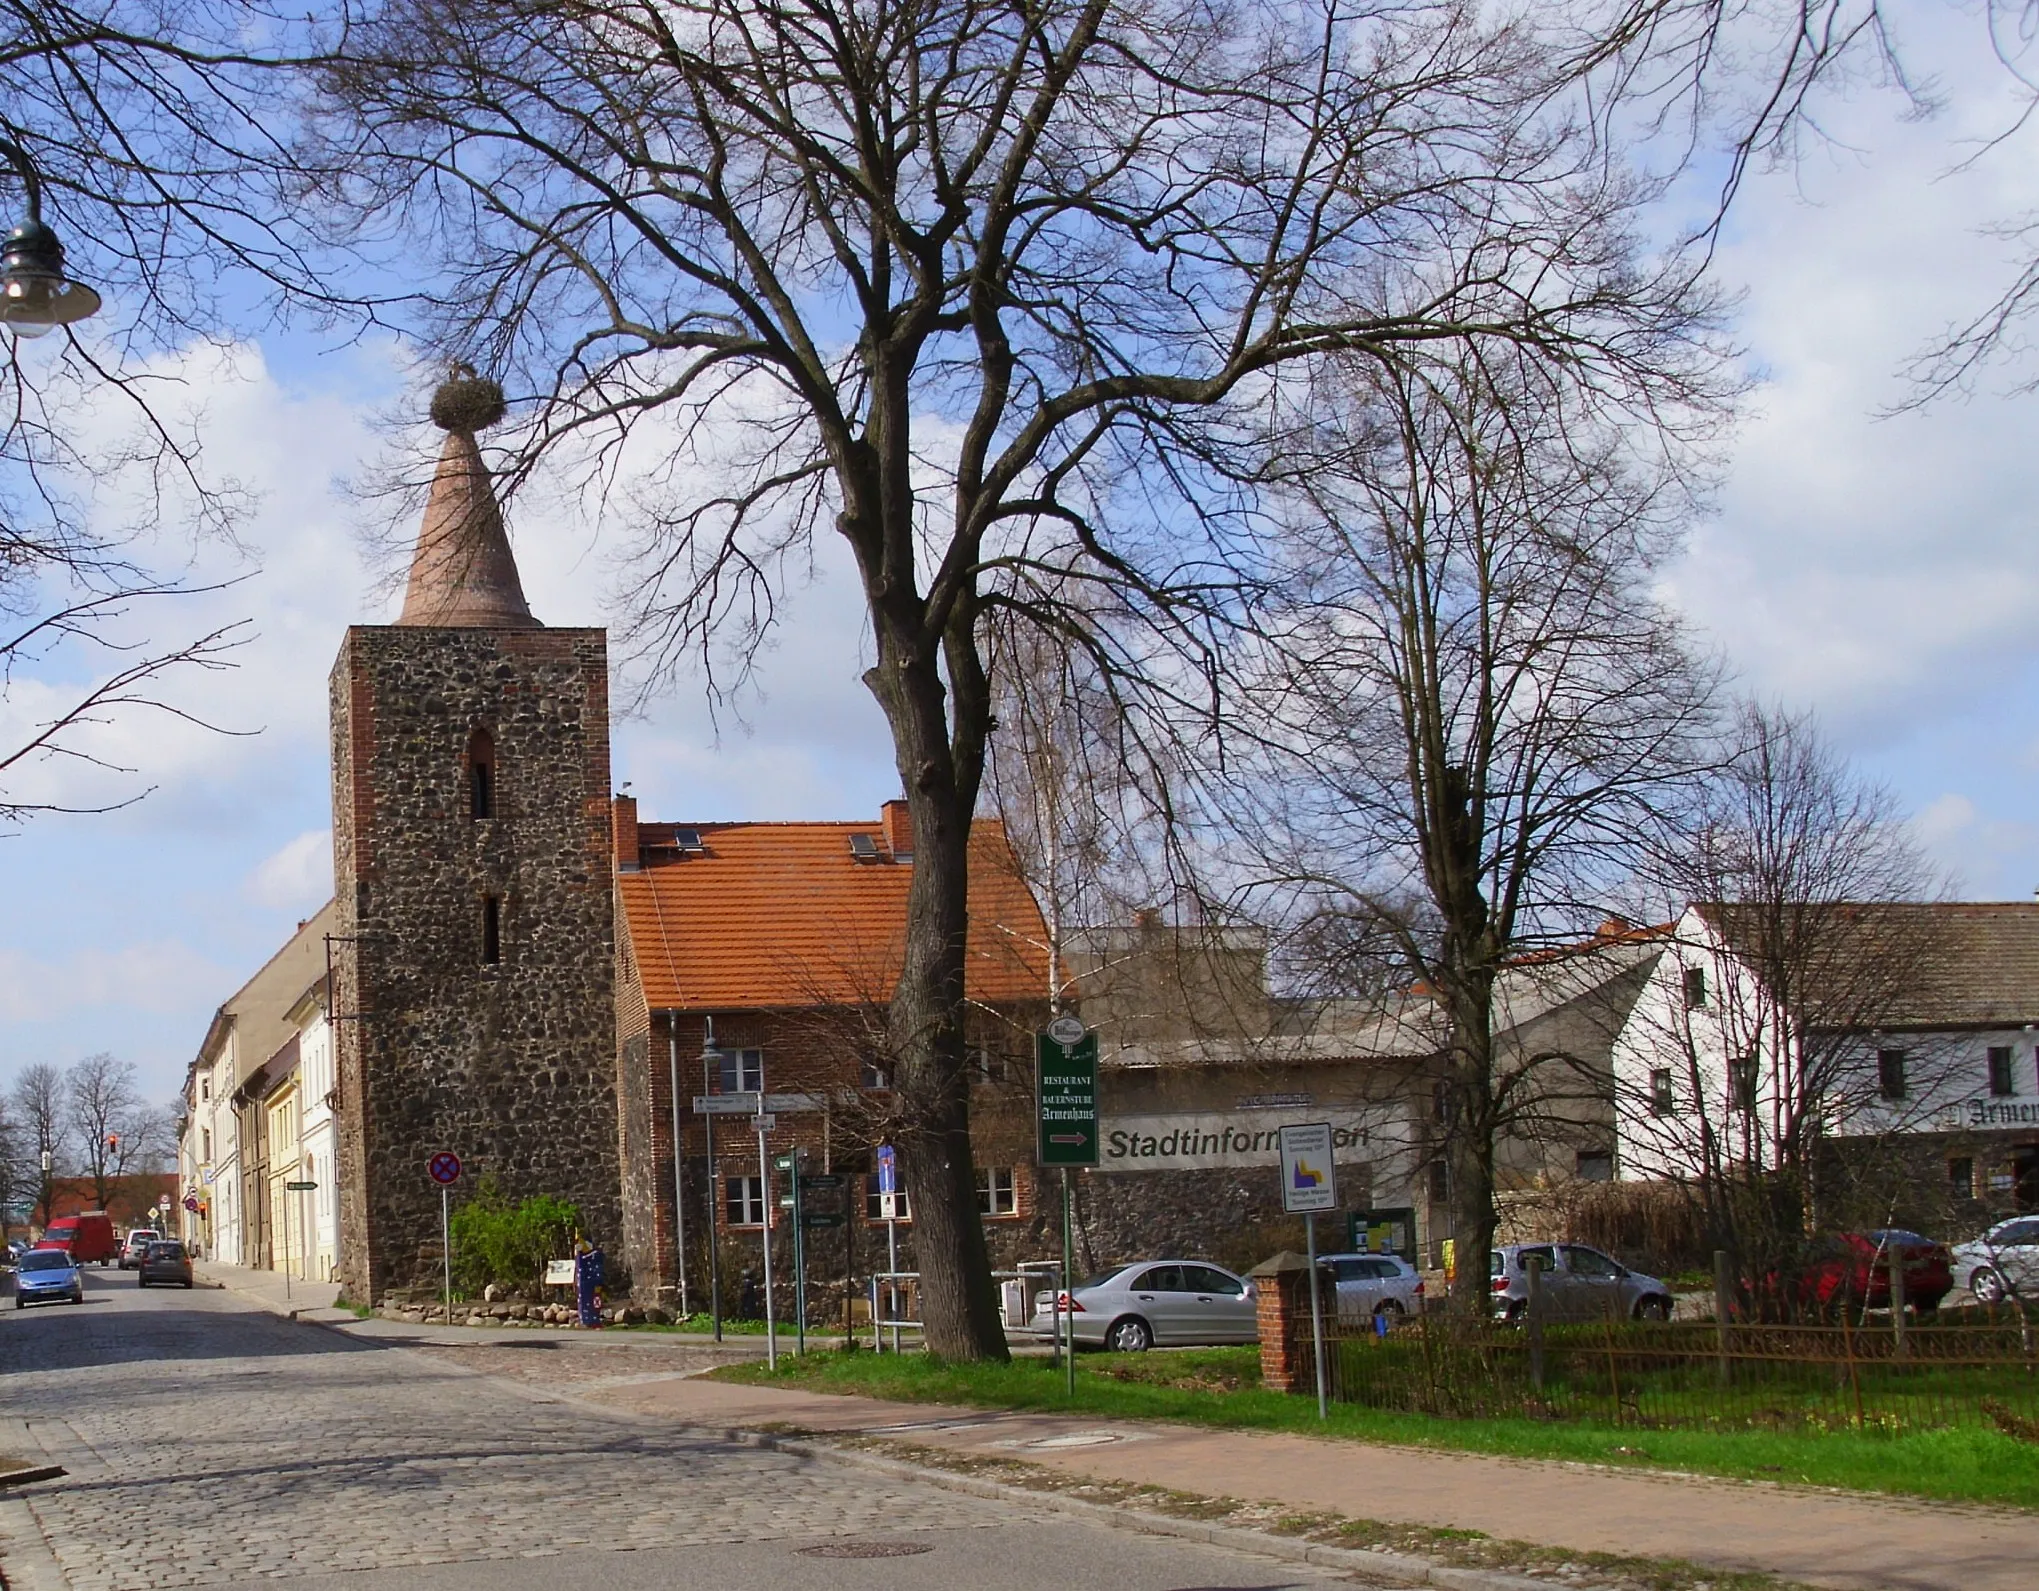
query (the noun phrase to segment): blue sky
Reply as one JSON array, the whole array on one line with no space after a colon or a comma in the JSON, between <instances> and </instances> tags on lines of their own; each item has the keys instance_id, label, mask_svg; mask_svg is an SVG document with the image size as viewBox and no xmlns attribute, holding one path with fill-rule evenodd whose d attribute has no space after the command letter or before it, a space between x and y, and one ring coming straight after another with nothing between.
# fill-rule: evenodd
<instances>
[{"instance_id":1,"label":"blue sky","mask_svg":"<svg viewBox=\"0 0 2039 1591\"><path fill-rule=\"evenodd\" d=\"M1906 356L2005 282L2013 255L1977 228L2039 206L2032 133L1965 172L1949 174L1972 140L2002 127L2010 104L1959 13L1933 8L1941 30L1918 39L1953 91L1941 117L1904 122L1873 92L1829 108L1832 143L1753 181L1719 255L1723 282L1743 294L1737 332L1759 381L1714 518L1700 527L1664 590L1757 693L1816 712L1843 747L1900 793L1929 847L1971 898L2024 898L2039 885L2039 693L2039 449L2031 442L2039 406L2002 370L1972 395L1886 419ZM138 1063L152 1092L174 1090L213 1010L329 891L325 677L345 625L393 615L388 563L362 534L372 514L347 487L388 441L378 423L404 400L408 376L392 350L281 340L163 361L203 419L211 466L261 494L238 548L202 547L193 573L244 577L233 590L189 604L185 629L246 615L255 629L235 671L195 684L186 699L245 736L217 737L160 715L125 718L100 743L157 788L145 802L103 817L41 817L0 844L0 1084L22 1063L111 1050ZM880 717L858 680L867 652L852 584L828 548L738 715L712 716L697 689L680 691L616 730L614 767L655 819L869 815L897 789ZM533 501L514 514L512 532L533 610L549 624L604 623L614 570L571 512ZM0 719L33 717L43 682L18 681ZM78 774L50 772L51 792L78 795Z\"/></svg>"}]
</instances>

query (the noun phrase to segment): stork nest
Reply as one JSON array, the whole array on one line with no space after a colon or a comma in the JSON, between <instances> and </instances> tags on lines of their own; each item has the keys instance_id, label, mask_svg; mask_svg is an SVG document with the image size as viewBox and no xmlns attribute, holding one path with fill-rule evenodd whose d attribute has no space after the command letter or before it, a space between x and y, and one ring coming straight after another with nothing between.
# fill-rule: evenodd
<instances>
[{"instance_id":1,"label":"stork nest","mask_svg":"<svg viewBox=\"0 0 2039 1591\"><path fill-rule=\"evenodd\" d=\"M475 375L472 370L463 368L440 385L431 398L430 417L439 428L453 432L476 432L496 423L504 417L506 406L503 391L495 381Z\"/></svg>"}]
</instances>

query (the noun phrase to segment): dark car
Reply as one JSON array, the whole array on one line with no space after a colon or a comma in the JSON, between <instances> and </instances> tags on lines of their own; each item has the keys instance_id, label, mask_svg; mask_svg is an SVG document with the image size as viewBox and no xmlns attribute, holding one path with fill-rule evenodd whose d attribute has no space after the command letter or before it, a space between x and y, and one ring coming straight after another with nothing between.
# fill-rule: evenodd
<instances>
[{"instance_id":1,"label":"dark car","mask_svg":"<svg viewBox=\"0 0 2039 1591\"><path fill-rule=\"evenodd\" d=\"M1797 1277L1794 1290L1799 1306L1826 1313L1845 1306L1857 1310L1891 1308L1891 1262L1893 1254L1901 1256L1906 1303L1922 1313L1934 1311L1953 1287L1952 1253L1944 1246L1915 1232L1898 1229L1882 1229L1859 1233L1839 1233L1820 1240Z\"/></svg>"},{"instance_id":2,"label":"dark car","mask_svg":"<svg viewBox=\"0 0 2039 1591\"><path fill-rule=\"evenodd\" d=\"M20 1309L31 1303L58 1301L83 1304L82 1275L67 1250L56 1248L37 1248L22 1256L16 1274L15 1308Z\"/></svg>"},{"instance_id":3,"label":"dark car","mask_svg":"<svg viewBox=\"0 0 2039 1591\"><path fill-rule=\"evenodd\" d=\"M157 1282L178 1284L189 1290L194 1286L192 1262L180 1240L162 1240L149 1243L138 1264L138 1286L145 1287Z\"/></svg>"}]
</instances>

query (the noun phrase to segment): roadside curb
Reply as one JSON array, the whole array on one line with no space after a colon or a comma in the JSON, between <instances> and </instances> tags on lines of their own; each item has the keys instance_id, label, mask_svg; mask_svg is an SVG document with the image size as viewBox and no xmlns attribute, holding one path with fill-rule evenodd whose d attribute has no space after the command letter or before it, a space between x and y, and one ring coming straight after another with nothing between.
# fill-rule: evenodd
<instances>
[{"instance_id":1,"label":"roadside curb","mask_svg":"<svg viewBox=\"0 0 2039 1591\"><path fill-rule=\"evenodd\" d=\"M1553 1582L1503 1572L1453 1567L1411 1555L1380 1550L1332 1547L1242 1527L1209 1523L1068 1496L819 1443L740 1428L704 1429L702 1434L810 1459L829 1461L987 1499L1052 1509L1101 1526L1181 1539L1347 1572L1389 1586L1433 1585L1459 1591L1552 1591Z\"/></svg>"}]
</instances>

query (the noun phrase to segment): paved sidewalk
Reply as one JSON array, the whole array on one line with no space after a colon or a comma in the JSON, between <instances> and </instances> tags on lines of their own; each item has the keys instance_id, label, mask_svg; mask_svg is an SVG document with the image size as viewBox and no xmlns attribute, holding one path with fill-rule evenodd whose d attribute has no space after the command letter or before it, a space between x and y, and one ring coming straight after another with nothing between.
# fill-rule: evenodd
<instances>
[{"instance_id":1,"label":"paved sidewalk","mask_svg":"<svg viewBox=\"0 0 2039 1591\"><path fill-rule=\"evenodd\" d=\"M964 1453L1023 1460L1077 1475L1326 1510L1377 1521L1479 1530L1491 1536L1580 1550L1683 1559L1727 1568L1756 1569L1847 1591L2026 1591L2039 1581L2039 1515L1563 1463L1454 1454L1272 1433L1219 1432L1177 1425L911 1404L687 1379L613 1385L589 1391L594 1402L716 1429L783 1425L819 1432L885 1435Z\"/></svg>"},{"instance_id":2,"label":"paved sidewalk","mask_svg":"<svg viewBox=\"0 0 2039 1591\"><path fill-rule=\"evenodd\" d=\"M269 1270L252 1269L212 1260L196 1261L193 1274L200 1285L212 1284L242 1295L275 1312L285 1314L296 1312L300 1318L328 1318L351 1321L353 1314L333 1308L340 1291L338 1283L309 1281Z\"/></svg>"}]
</instances>

